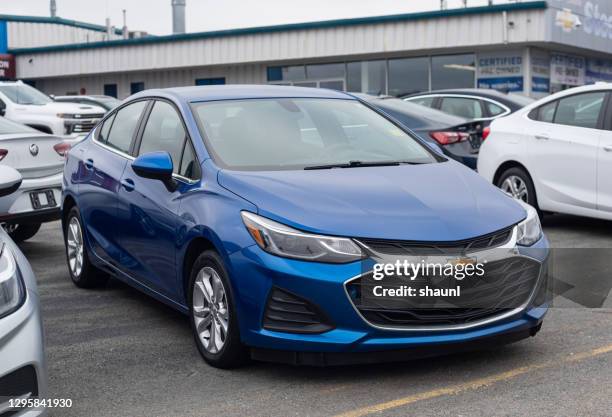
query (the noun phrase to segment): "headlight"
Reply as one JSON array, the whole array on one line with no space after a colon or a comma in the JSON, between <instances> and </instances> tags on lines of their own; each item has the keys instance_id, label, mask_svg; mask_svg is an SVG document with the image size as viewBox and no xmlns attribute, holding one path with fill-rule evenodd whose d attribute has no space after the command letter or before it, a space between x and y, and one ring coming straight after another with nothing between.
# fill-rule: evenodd
<instances>
[{"instance_id":1,"label":"headlight","mask_svg":"<svg viewBox=\"0 0 612 417\"><path fill-rule=\"evenodd\" d=\"M527 213L527 218L517 225L517 244L524 246L530 246L537 242L541 238L542 234L541 224L540 223L538 214L535 208L528 204L520 200L515 200L524 207Z\"/></svg>"},{"instance_id":2,"label":"headlight","mask_svg":"<svg viewBox=\"0 0 612 417\"><path fill-rule=\"evenodd\" d=\"M242 218L247 229L258 245L265 251L283 257L327 263L345 263L360 260L363 256L362 251L351 239L311 234L297 230L252 213L243 211Z\"/></svg>"},{"instance_id":3,"label":"headlight","mask_svg":"<svg viewBox=\"0 0 612 417\"><path fill-rule=\"evenodd\" d=\"M4 244L0 243L0 318L1 318L13 312L20 307L25 297L25 289L17 268L16 262L12 254Z\"/></svg>"}]
</instances>

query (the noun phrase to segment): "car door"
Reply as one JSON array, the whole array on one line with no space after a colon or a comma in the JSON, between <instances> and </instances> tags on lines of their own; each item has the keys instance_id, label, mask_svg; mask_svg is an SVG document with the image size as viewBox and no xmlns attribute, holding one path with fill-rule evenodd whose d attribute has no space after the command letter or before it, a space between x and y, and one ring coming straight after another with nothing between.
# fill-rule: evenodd
<instances>
[{"instance_id":1,"label":"car door","mask_svg":"<svg viewBox=\"0 0 612 417\"><path fill-rule=\"evenodd\" d=\"M105 120L101 126L96 129L93 140L84 142L77 150L77 156L79 163L77 178L79 193L79 209L86 229L86 233L95 254L100 258L114 265L119 262L121 255L117 242L117 229L114 227L117 213L117 195L121 178L126 165L130 157L129 152L147 102L139 101L122 107Z\"/></svg>"},{"instance_id":2,"label":"car door","mask_svg":"<svg viewBox=\"0 0 612 417\"><path fill-rule=\"evenodd\" d=\"M182 195L193 183L199 167L192 163L189 167L182 167L181 163L189 165L188 160L194 161L194 152L183 121L173 104L162 100L156 100L153 104L133 152L135 157L151 152L162 151L168 152L172 158L177 187L169 190L161 181L139 177L129 163L124 170L118 195L118 220L115 226L120 229L120 245L124 255L121 265L122 270L149 288L163 295L174 298L183 286L177 285L177 278L176 249L179 243L179 231L182 221L177 215Z\"/></svg>"},{"instance_id":3,"label":"car door","mask_svg":"<svg viewBox=\"0 0 612 417\"><path fill-rule=\"evenodd\" d=\"M600 124L602 123L601 116L605 96L605 92L590 92L571 95L539 107L537 119L528 129L530 138L528 147L534 179L538 190L538 197L541 208L548 210L559 210L570 213L582 214L584 209L596 209L597 152L601 135Z\"/></svg>"},{"instance_id":4,"label":"car door","mask_svg":"<svg viewBox=\"0 0 612 417\"><path fill-rule=\"evenodd\" d=\"M606 124L601 136L600 145L598 150L597 165L597 209L606 212L612 212L612 94L608 93L608 102L605 113Z\"/></svg>"}]
</instances>

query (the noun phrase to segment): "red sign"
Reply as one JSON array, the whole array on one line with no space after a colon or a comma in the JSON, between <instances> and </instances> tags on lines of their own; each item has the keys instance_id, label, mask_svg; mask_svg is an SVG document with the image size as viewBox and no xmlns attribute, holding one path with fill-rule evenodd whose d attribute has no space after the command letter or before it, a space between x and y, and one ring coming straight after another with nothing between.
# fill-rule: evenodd
<instances>
[{"instance_id":1,"label":"red sign","mask_svg":"<svg viewBox=\"0 0 612 417\"><path fill-rule=\"evenodd\" d=\"M13 55L4 54L0 54L0 79L16 79L16 70L15 59Z\"/></svg>"}]
</instances>

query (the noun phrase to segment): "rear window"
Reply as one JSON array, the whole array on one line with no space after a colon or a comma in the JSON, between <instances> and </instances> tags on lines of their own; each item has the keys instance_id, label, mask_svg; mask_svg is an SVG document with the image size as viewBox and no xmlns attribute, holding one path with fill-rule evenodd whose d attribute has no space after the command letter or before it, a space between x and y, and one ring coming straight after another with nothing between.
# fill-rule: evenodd
<instances>
[{"instance_id":1,"label":"rear window","mask_svg":"<svg viewBox=\"0 0 612 417\"><path fill-rule=\"evenodd\" d=\"M409 102L427 107L433 107L433 104L435 97L431 96L433 97L426 97L410 98L406 100L409 101Z\"/></svg>"}]
</instances>

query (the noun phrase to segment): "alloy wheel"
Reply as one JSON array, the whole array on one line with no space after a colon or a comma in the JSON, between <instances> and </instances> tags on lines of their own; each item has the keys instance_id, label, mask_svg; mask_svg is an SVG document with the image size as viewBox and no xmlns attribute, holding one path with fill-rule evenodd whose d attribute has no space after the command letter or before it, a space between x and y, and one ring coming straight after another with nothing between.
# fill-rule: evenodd
<instances>
[{"instance_id":1,"label":"alloy wheel","mask_svg":"<svg viewBox=\"0 0 612 417\"><path fill-rule=\"evenodd\" d=\"M12 224L2 223L1 225L4 230L9 234L14 233L17 229L18 228L18 224Z\"/></svg>"},{"instance_id":2,"label":"alloy wheel","mask_svg":"<svg viewBox=\"0 0 612 417\"><path fill-rule=\"evenodd\" d=\"M82 271L83 265L84 250L82 233L80 223L76 217L72 217L69 222L68 226L67 241L67 247L69 266L74 277L79 277Z\"/></svg>"},{"instance_id":3,"label":"alloy wheel","mask_svg":"<svg viewBox=\"0 0 612 417\"><path fill-rule=\"evenodd\" d=\"M515 198L527 203L529 202L529 198L527 186L524 180L518 176L514 175L511 175L504 180L500 188L505 192Z\"/></svg>"},{"instance_id":4,"label":"alloy wheel","mask_svg":"<svg viewBox=\"0 0 612 417\"><path fill-rule=\"evenodd\" d=\"M225 288L219 275L212 267L204 267L198 273L196 277L193 290L192 307L196 331L206 351L212 354L218 353L224 346L228 336L229 314L228 302Z\"/></svg>"}]
</instances>

